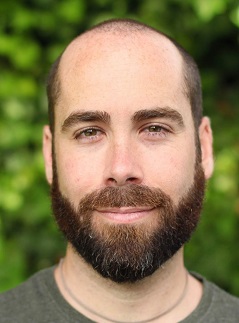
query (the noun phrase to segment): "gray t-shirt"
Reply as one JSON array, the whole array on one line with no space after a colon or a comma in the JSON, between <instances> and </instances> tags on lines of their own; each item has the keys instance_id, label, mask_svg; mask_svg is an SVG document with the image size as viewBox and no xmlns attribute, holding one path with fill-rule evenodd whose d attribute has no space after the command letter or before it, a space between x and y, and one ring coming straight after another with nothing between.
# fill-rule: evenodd
<instances>
[{"instance_id":1,"label":"gray t-shirt","mask_svg":"<svg viewBox=\"0 0 239 323\"><path fill-rule=\"evenodd\" d=\"M59 291L54 278L54 267L40 271L25 282L17 287L0 295L0 323L73 323L77 322L84 323L92 323L92 321L79 313L67 303ZM217 323L221 322L230 323L234 323L239 322L239 299L230 295L213 284L202 278L198 277L204 285L204 292L199 306L184 320L180 323Z\"/></svg>"}]
</instances>

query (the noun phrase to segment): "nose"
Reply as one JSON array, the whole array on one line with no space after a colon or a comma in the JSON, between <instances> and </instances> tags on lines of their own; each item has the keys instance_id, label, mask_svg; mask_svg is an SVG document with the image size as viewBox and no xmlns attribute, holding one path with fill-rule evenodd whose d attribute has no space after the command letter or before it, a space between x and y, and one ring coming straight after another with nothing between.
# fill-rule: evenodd
<instances>
[{"instance_id":1,"label":"nose","mask_svg":"<svg viewBox=\"0 0 239 323\"><path fill-rule=\"evenodd\" d=\"M105 177L105 184L108 186L122 186L128 184L141 184L143 180L143 171L140 165L140 161L137 155L137 152L135 148L132 144L130 145L125 144L116 144L112 145L106 157L107 161L106 160Z\"/></svg>"}]
</instances>

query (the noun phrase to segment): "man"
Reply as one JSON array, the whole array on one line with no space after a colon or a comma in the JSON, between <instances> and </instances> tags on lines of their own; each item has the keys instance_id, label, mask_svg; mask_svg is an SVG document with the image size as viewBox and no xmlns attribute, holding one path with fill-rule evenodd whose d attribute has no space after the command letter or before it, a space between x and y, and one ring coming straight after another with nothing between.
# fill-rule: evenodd
<instances>
[{"instance_id":1,"label":"man","mask_svg":"<svg viewBox=\"0 0 239 323\"><path fill-rule=\"evenodd\" d=\"M156 30L132 20L112 20L98 25L73 40L53 66L48 79L48 91L50 126L44 126L43 147L47 180L51 186L53 212L59 227L68 240L66 256L56 267L42 271L17 288L2 295L0 300L1 314L0 322L194 322L237 322L239 318L239 301L197 275L188 273L183 263L183 245L188 241L198 222L202 206L206 181L213 172L212 135L209 118L202 116L202 105L199 73L195 62L178 44Z\"/></svg>"}]
</instances>

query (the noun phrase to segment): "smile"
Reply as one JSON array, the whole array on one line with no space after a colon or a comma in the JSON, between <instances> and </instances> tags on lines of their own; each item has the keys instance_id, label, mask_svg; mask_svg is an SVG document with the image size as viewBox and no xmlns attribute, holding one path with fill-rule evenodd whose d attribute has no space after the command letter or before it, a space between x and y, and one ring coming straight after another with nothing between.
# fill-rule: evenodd
<instances>
[{"instance_id":1,"label":"smile","mask_svg":"<svg viewBox=\"0 0 239 323\"><path fill-rule=\"evenodd\" d=\"M103 216L105 218L111 221L119 223L131 223L142 219L152 214L153 210L155 210L155 208L149 207L122 207L120 208L113 208L97 209L96 212Z\"/></svg>"}]
</instances>

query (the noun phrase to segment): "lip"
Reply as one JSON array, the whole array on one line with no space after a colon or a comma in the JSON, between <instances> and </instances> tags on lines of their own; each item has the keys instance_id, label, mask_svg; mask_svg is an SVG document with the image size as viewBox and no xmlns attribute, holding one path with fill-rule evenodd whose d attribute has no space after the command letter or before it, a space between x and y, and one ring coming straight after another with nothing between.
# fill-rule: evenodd
<instances>
[{"instance_id":1,"label":"lip","mask_svg":"<svg viewBox=\"0 0 239 323\"><path fill-rule=\"evenodd\" d=\"M111 208L97 209L96 211L105 218L113 222L122 223L130 223L138 221L144 218L149 216L155 208L149 207L122 207L120 208Z\"/></svg>"}]
</instances>

